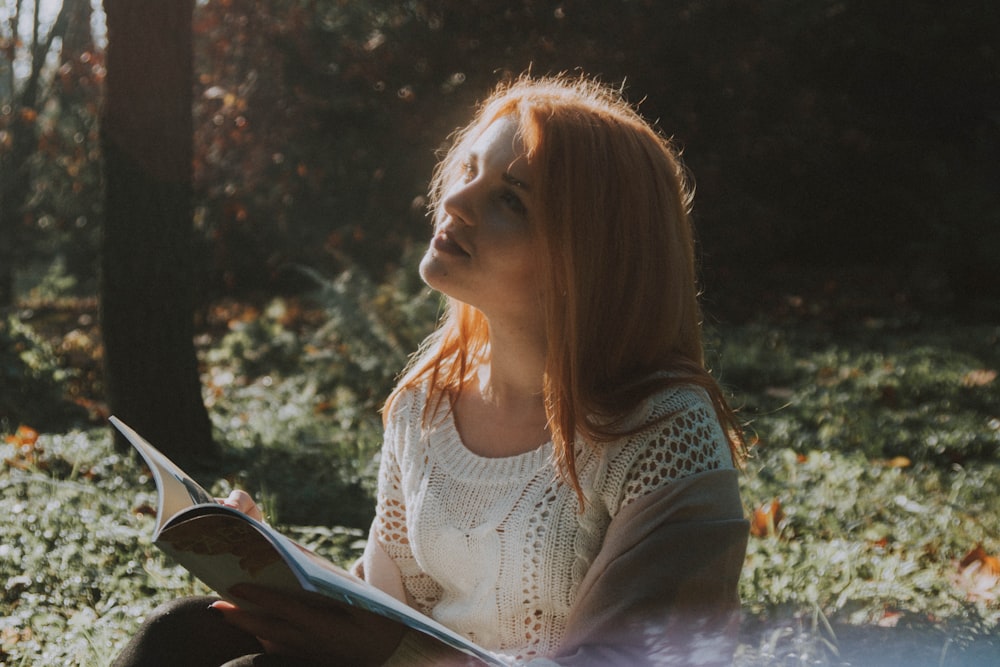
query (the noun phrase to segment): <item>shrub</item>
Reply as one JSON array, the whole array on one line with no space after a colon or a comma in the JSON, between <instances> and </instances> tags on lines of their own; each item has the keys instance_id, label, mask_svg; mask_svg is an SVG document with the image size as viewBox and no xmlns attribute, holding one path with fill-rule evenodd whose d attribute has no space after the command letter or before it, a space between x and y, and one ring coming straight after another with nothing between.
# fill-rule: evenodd
<instances>
[{"instance_id":1,"label":"shrub","mask_svg":"<svg viewBox=\"0 0 1000 667\"><path fill-rule=\"evenodd\" d=\"M0 320L0 432L12 432L19 424L42 425L57 430L66 426L81 415L81 409L65 400L64 385L73 372L61 366L51 348L16 316L9 315Z\"/></svg>"}]
</instances>

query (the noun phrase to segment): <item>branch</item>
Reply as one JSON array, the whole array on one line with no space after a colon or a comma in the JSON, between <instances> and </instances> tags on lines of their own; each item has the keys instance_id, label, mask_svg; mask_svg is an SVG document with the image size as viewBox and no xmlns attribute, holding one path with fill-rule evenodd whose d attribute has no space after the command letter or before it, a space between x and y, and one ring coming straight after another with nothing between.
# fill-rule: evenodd
<instances>
[{"instance_id":1,"label":"branch","mask_svg":"<svg viewBox=\"0 0 1000 667\"><path fill-rule=\"evenodd\" d=\"M65 0L61 5L59 14L46 36L44 44L40 44L40 23L39 8L40 2L36 2L34 15L31 72L23 90L20 107L34 108L37 104L40 77L48 54L56 38L62 38L66 31L69 20L69 14Z\"/></svg>"}]
</instances>

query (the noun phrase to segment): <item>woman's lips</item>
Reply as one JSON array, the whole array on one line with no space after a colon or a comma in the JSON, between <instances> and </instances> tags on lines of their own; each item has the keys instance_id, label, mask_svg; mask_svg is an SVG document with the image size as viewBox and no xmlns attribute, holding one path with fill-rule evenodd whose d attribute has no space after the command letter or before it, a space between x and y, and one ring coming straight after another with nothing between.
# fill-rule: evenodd
<instances>
[{"instance_id":1,"label":"woman's lips","mask_svg":"<svg viewBox=\"0 0 1000 667\"><path fill-rule=\"evenodd\" d=\"M434 236L432 240L432 247L439 252L450 255L459 256L470 256L447 232L442 231Z\"/></svg>"}]
</instances>

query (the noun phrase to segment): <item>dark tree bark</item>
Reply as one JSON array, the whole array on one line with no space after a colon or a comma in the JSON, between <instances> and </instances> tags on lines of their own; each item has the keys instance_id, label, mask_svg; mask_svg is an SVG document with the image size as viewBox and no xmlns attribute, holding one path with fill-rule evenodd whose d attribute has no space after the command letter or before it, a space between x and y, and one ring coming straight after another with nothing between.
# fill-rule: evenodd
<instances>
[{"instance_id":1,"label":"dark tree bark","mask_svg":"<svg viewBox=\"0 0 1000 667\"><path fill-rule=\"evenodd\" d=\"M106 200L102 258L101 302L108 398L111 410L182 465L208 464L217 454L202 397L193 337L194 297L192 191L192 25L193 0L104 0L108 32L106 91L101 133L105 175Z\"/></svg>"}]
</instances>

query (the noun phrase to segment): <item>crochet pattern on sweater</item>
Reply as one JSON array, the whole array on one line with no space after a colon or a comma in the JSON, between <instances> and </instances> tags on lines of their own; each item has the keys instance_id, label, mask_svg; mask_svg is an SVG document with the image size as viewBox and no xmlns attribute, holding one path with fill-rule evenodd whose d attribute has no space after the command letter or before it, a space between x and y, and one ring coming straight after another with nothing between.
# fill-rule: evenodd
<instances>
[{"instance_id":1,"label":"crochet pattern on sweater","mask_svg":"<svg viewBox=\"0 0 1000 667\"><path fill-rule=\"evenodd\" d=\"M587 500L582 512L573 488L558 481L551 442L524 454L500 458L480 457L464 447L446 400L440 412L424 424L425 391L412 390L398 397L388 418L379 477L375 538L398 567L411 605L480 645L519 662L552 654L560 644L578 586L600 549L609 521L629 502L689 475L733 466L728 443L706 393L699 389L684 386L667 389L644 401L634 417L652 426L608 445L578 448L577 472Z\"/></svg>"}]
</instances>

